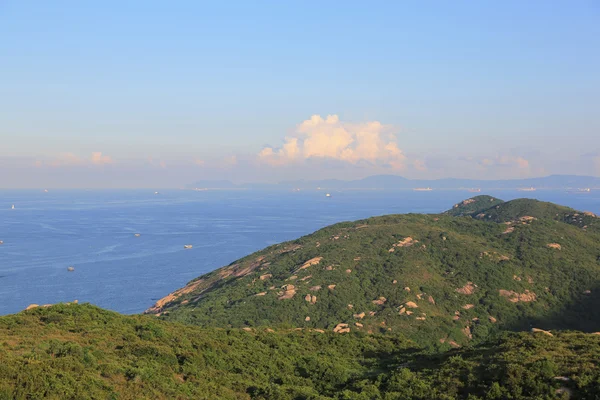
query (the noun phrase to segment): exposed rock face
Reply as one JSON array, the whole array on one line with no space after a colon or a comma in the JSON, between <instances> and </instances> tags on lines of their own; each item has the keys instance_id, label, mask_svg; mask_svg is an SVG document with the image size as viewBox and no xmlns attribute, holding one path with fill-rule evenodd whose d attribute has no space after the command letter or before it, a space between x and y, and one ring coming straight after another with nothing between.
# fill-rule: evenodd
<instances>
[{"instance_id":1,"label":"exposed rock face","mask_svg":"<svg viewBox=\"0 0 600 400\"><path fill-rule=\"evenodd\" d=\"M305 269L311 266L319 264L323 257L315 257L307 261L299 268L298 267L298 271L301 270Z\"/></svg>"},{"instance_id":2,"label":"exposed rock face","mask_svg":"<svg viewBox=\"0 0 600 400\"><path fill-rule=\"evenodd\" d=\"M355 325L357 327L362 328L363 326L364 325L358 322L355 322L354 326Z\"/></svg>"},{"instance_id":3,"label":"exposed rock face","mask_svg":"<svg viewBox=\"0 0 600 400\"><path fill-rule=\"evenodd\" d=\"M523 293L519 293L502 289L500 289L499 292L500 296L505 297L510 301L515 303L518 302L529 302L536 301L537 297L535 293L527 290Z\"/></svg>"},{"instance_id":4,"label":"exposed rock face","mask_svg":"<svg viewBox=\"0 0 600 400\"><path fill-rule=\"evenodd\" d=\"M550 243L546 245L548 246L546 247L556 249L558 250L561 250L561 245L557 243Z\"/></svg>"},{"instance_id":5,"label":"exposed rock face","mask_svg":"<svg viewBox=\"0 0 600 400\"><path fill-rule=\"evenodd\" d=\"M512 233L515 229L514 227L510 226L511 227L507 227L503 233L503 234L507 234Z\"/></svg>"},{"instance_id":6,"label":"exposed rock face","mask_svg":"<svg viewBox=\"0 0 600 400\"><path fill-rule=\"evenodd\" d=\"M466 336L467 336L468 339L472 339L472 335L471 330L469 326L466 326L466 327L462 329L462 333Z\"/></svg>"},{"instance_id":7,"label":"exposed rock face","mask_svg":"<svg viewBox=\"0 0 600 400\"><path fill-rule=\"evenodd\" d=\"M289 284L283 286L282 289L284 289L284 293L283 291L278 299L281 300L289 299L293 298L296 293L296 290L294 285Z\"/></svg>"},{"instance_id":8,"label":"exposed rock face","mask_svg":"<svg viewBox=\"0 0 600 400\"><path fill-rule=\"evenodd\" d=\"M319 291L321 288L321 286L314 286L309 289L311 291Z\"/></svg>"},{"instance_id":9,"label":"exposed rock face","mask_svg":"<svg viewBox=\"0 0 600 400\"><path fill-rule=\"evenodd\" d=\"M311 318L309 317L311 316L306 316L305 319L306 322L309 322Z\"/></svg>"},{"instance_id":10,"label":"exposed rock face","mask_svg":"<svg viewBox=\"0 0 600 400\"><path fill-rule=\"evenodd\" d=\"M346 323L340 323L336 325L336 326L333 330L334 333L345 333L350 332L350 329Z\"/></svg>"},{"instance_id":11,"label":"exposed rock face","mask_svg":"<svg viewBox=\"0 0 600 400\"><path fill-rule=\"evenodd\" d=\"M496 323L497 321L497 319L492 316L489 316L488 318L491 323Z\"/></svg>"},{"instance_id":12,"label":"exposed rock face","mask_svg":"<svg viewBox=\"0 0 600 400\"><path fill-rule=\"evenodd\" d=\"M384 297L380 297L377 299L372 301L373 304L378 305L382 305L388 300Z\"/></svg>"},{"instance_id":13,"label":"exposed rock face","mask_svg":"<svg viewBox=\"0 0 600 400\"><path fill-rule=\"evenodd\" d=\"M313 295L307 294L304 299L305 299L305 301L312 303L310 304L315 304L317 300L317 297Z\"/></svg>"},{"instance_id":14,"label":"exposed rock face","mask_svg":"<svg viewBox=\"0 0 600 400\"><path fill-rule=\"evenodd\" d=\"M353 318L362 319L366 316L365 312L362 312L360 313L352 315L355 317Z\"/></svg>"},{"instance_id":15,"label":"exposed rock face","mask_svg":"<svg viewBox=\"0 0 600 400\"><path fill-rule=\"evenodd\" d=\"M404 305L409 308L418 308L418 305L415 303L411 301L408 302Z\"/></svg>"},{"instance_id":16,"label":"exposed rock face","mask_svg":"<svg viewBox=\"0 0 600 400\"><path fill-rule=\"evenodd\" d=\"M530 332L539 333L537 332L542 333L549 336L553 336L551 332L547 331L537 328L532 328Z\"/></svg>"},{"instance_id":17,"label":"exposed rock face","mask_svg":"<svg viewBox=\"0 0 600 400\"><path fill-rule=\"evenodd\" d=\"M156 302L154 306L144 312L147 313L157 313L161 312L164 306L174 301L183 295L192 292L202 284L204 283L204 279L200 279L190 283L184 287L162 298Z\"/></svg>"},{"instance_id":18,"label":"exposed rock face","mask_svg":"<svg viewBox=\"0 0 600 400\"><path fill-rule=\"evenodd\" d=\"M27 306L25 310L28 310L33 309L39 307L39 305L37 304L29 304L31 305Z\"/></svg>"},{"instance_id":19,"label":"exposed rock face","mask_svg":"<svg viewBox=\"0 0 600 400\"><path fill-rule=\"evenodd\" d=\"M415 240L411 237L407 237L397 243L393 244L393 247L409 247L419 242L417 241L419 240Z\"/></svg>"},{"instance_id":20,"label":"exposed rock face","mask_svg":"<svg viewBox=\"0 0 600 400\"><path fill-rule=\"evenodd\" d=\"M434 305L435 305L435 301L433 297L431 295L429 296L428 297L428 302Z\"/></svg>"},{"instance_id":21,"label":"exposed rock face","mask_svg":"<svg viewBox=\"0 0 600 400\"><path fill-rule=\"evenodd\" d=\"M336 286L335 284L331 284L333 285L328 285L328 289L330 290L334 290Z\"/></svg>"},{"instance_id":22,"label":"exposed rock face","mask_svg":"<svg viewBox=\"0 0 600 400\"><path fill-rule=\"evenodd\" d=\"M266 292L262 292L255 294L255 296L264 296L268 293ZM182 303L183 305L183 302Z\"/></svg>"},{"instance_id":23,"label":"exposed rock face","mask_svg":"<svg viewBox=\"0 0 600 400\"><path fill-rule=\"evenodd\" d=\"M473 308L475 306L472 304L466 304L461 307L466 310Z\"/></svg>"},{"instance_id":24,"label":"exposed rock face","mask_svg":"<svg viewBox=\"0 0 600 400\"><path fill-rule=\"evenodd\" d=\"M474 293L475 289L473 282L466 282L468 283L464 286L456 289L456 292L466 295L470 295Z\"/></svg>"},{"instance_id":25,"label":"exposed rock face","mask_svg":"<svg viewBox=\"0 0 600 400\"><path fill-rule=\"evenodd\" d=\"M259 279L265 281L263 280L270 279L272 276L272 274L264 274L259 277Z\"/></svg>"}]
</instances>

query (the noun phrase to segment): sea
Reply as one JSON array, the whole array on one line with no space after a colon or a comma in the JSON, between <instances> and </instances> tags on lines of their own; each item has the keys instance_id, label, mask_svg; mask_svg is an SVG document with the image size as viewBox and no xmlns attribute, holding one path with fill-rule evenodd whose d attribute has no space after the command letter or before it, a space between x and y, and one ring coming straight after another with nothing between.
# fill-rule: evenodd
<instances>
[{"instance_id":1,"label":"sea","mask_svg":"<svg viewBox=\"0 0 600 400\"><path fill-rule=\"evenodd\" d=\"M313 190L296 192L243 190L213 190L201 191L177 190L95 190L0 190L0 275L0 315L15 313L32 304L50 304L77 300L127 314L143 312L157 300L197 277L270 245L297 238L334 223L380 215L402 213L439 213L476 194L463 190L434 190L426 192L407 190L356 190L332 191L328 198L323 191ZM554 190L539 190L532 192L500 190L477 193L486 194L506 200L522 197L534 198L600 214L600 190L587 193L577 193Z\"/></svg>"}]
</instances>

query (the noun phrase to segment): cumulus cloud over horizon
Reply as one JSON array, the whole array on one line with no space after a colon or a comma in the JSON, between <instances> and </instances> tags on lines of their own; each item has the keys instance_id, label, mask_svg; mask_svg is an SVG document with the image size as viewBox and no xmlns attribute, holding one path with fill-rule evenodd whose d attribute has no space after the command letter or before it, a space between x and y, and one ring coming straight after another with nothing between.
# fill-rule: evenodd
<instances>
[{"instance_id":1,"label":"cumulus cloud over horizon","mask_svg":"<svg viewBox=\"0 0 600 400\"><path fill-rule=\"evenodd\" d=\"M398 146L395 136L390 132L390 127L384 125L377 121L361 123L354 123L342 122L337 115L329 115L324 119L319 115L315 115L299 124L291 135L285 138L284 144L280 148L272 147L265 147L258 155L259 161L274 166L297 163L316 158L337 160L353 164L366 163L373 165L384 166L397 170L403 170L406 165L406 156Z\"/></svg>"}]
</instances>

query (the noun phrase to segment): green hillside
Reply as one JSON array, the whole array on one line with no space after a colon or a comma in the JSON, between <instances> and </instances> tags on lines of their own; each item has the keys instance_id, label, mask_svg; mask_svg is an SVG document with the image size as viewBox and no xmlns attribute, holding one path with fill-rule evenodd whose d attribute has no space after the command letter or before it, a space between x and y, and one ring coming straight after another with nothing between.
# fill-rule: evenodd
<instances>
[{"instance_id":1,"label":"green hillside","mask_svg":"<svg viewBox=\"0 0 600 400\"><path fill-rule=\"evenodd\" d=\"M296 240L272 246L198 278L159 301L143 315L125 316L89 305L67 304L38 307L0 318L0 399L341 399L349 400L436 399L600 399L600 231L597 216L548 203L521 199L507 202L481 195L440 215L391 215L335 224Z\"/></svg>"},{"instance_id":2,"label":"green hillside","mask_svg":"<svg viewBox=\"0 0 600 400\"><path fill-rule=\"evenodd\" d=\"M453 350L440 355L421 350L399 335L367 335L357 332L342 335L306 329L281 331L204 328L164 322L149 316L124 316L88 305L73 304L39 308L0 318L0 399L347 399L381 400L402 399L554 399L571 394L572 398L591 399L600 397L600 371L596 365L600 355L600 334L560 333L552 336L542 333L505 334L491 342L479 346Z\"/></svg>"},{"instance_id":3,"label":"green hillside","mask_svg":"<svg viewBox=\"0 0 600 400\"><path fill-rule=\"evenodd\" d=\"M503 202L484 200L494 204L490 209L476 212L493 218L454 217L450 215L391 215L333 225L294 241L272 246L201 277L158 302L149 312L163 319L202 326L225 327L301 327L333 330L340 324L349 324L344 329L368 333L401 332L420 345L444 349L484 340L500 330L547 329L565 328L586 331L600 331L600 314L596 306L600 289L600 233L594 227L598 219L592 216L585 230L564 216L578 214L569 209L533 200L518 200Z\"/></svg>"}]
</instances>

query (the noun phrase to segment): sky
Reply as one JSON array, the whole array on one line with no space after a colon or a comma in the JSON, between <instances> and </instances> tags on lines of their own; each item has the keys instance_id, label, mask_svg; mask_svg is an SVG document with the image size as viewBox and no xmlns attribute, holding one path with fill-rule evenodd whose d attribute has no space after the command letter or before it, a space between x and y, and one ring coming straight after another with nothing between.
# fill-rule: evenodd
<instances>
[{"instance_id":1,"label":"sky","mask_svg":"<svg viewBox=\"0 0 600 400\"><path fill-rule=\"evenodd\" d=\"M328 178L355 179L377 174L394 174L412 178L443 178L509 179L557 174L600 175L600 4L597 0L472 2L332 1L159 1L147 0L86 2L58 0L50 2L0 0L0 170L0 188L72 187L77 188L180 187L197 180L226 179L239 183Z\"/></svg>"}]
</instances>

